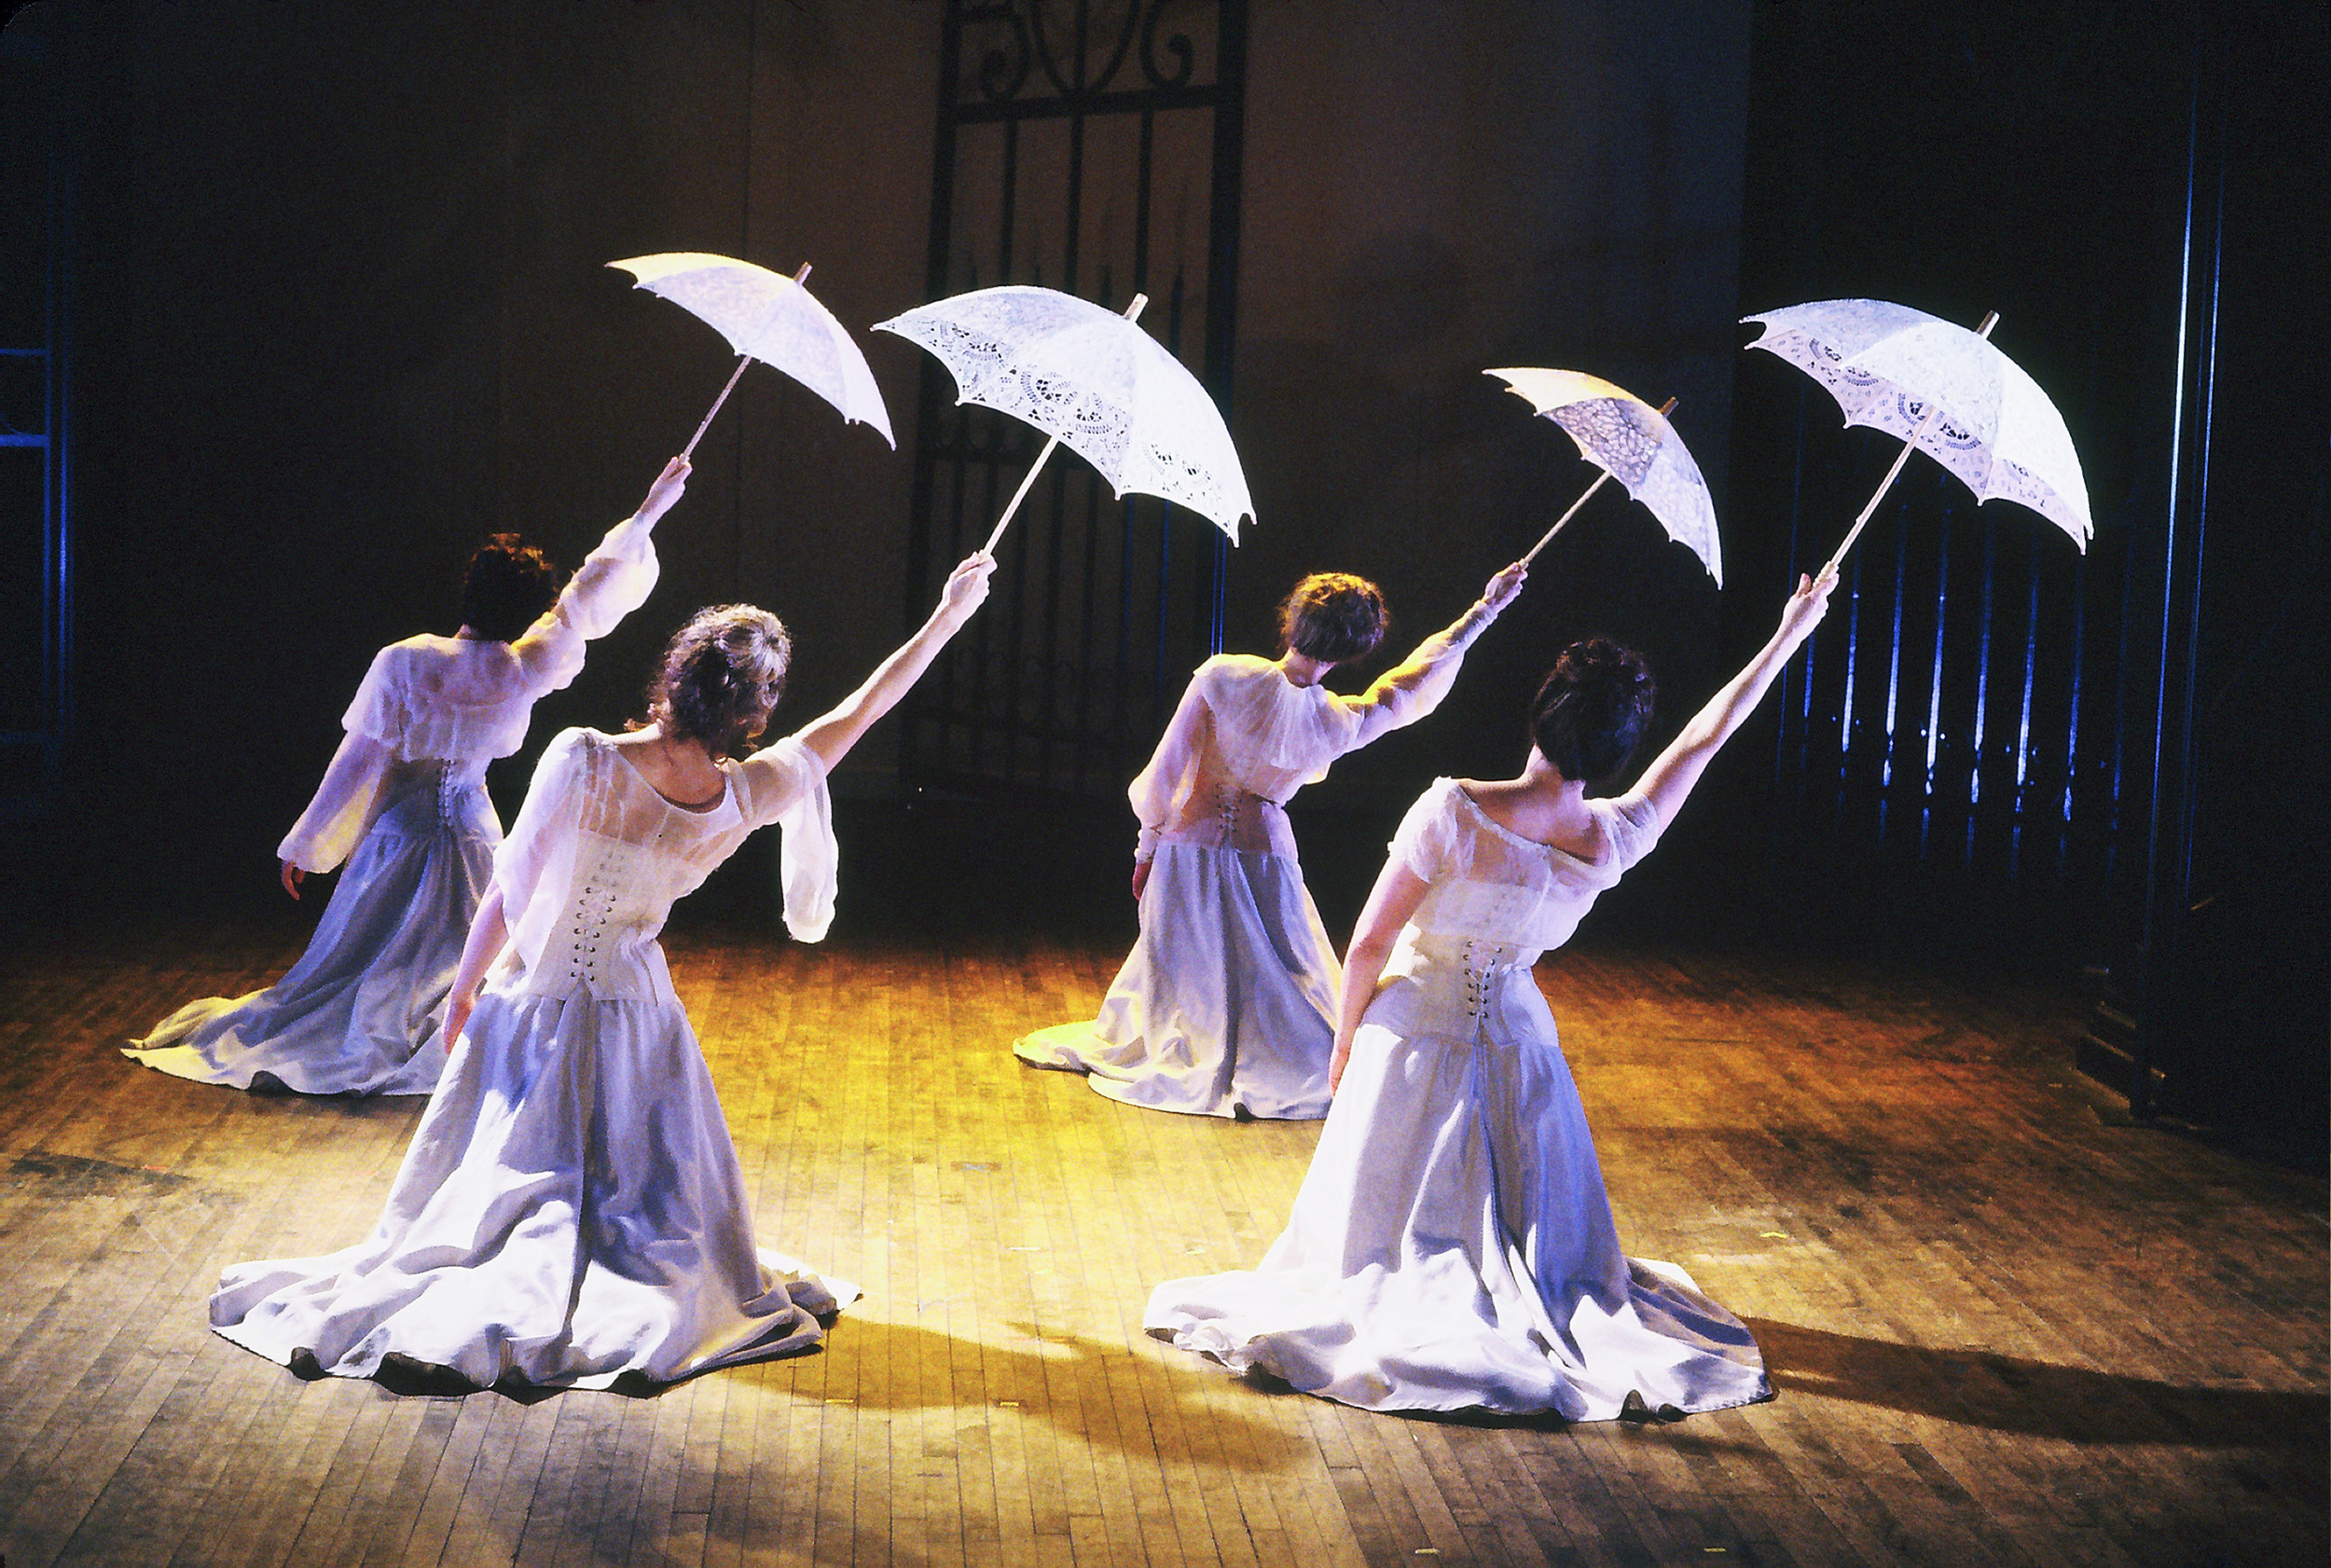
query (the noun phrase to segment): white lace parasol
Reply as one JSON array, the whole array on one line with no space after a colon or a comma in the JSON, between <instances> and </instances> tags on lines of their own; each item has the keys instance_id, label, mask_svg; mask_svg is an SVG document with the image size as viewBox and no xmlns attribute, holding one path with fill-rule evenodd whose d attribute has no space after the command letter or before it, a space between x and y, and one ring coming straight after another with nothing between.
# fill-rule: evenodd
<instances>
[{"instance_id":1,"label":"white lace parasol","mask_svg":"<svg viewBox=\"0 0 2331 1568\"><path fill-rule=\"evenodd\" d=\"M1762 324L1764 333L1747 347L1771 351L1814 377L1839 403L1848 424L1880 429L1925 451L1966 485L1980 501L2007 498L2041 514L2065 531L2083 551L2093 530L2080 463L2062 418L2035 382L1986 338L1994 316L1976 332L1900 305L1869 299L1842 299L1811 303L1743 318Z\"/></svg>"},{"instance_id":2,"label":"white lace parasol","mask_svg":"<svg viewBox=\"0 0 2331 1568\"><path fill-rule=\"evenodd\" d=\"M1186 367L1129 318L1056 290L1014 285L973 291L908 311L875 326L913 340L937 357L957 381L959 403L973 403L1011 415L1069 445L1107 478L1119 497L1132 491L1157 496L1207 516L1236 543L1240 519L1252 516L1252 504L1234 447L1213 400Z\"/></svg>"},{"instance_id":3,"label":"white lace parasol","mask_svg":"<svg viewBox=\"0 0 2331 1568\"><path fill-rule=\"evenodd\" d=\"M607 264L634 273L638 286L682 306L721 333L742 358L728 385L732 389L746 362L755 359L778 368L834 406L848 421L867 423L896 448L886 406L862 352L843 324L802 286L809 268L792 278L740 260L704 253L668 253ZM725 387L711 409L715 414L729 390ZM697 433L698 439L713 415L709 413Z\"/></svg>"},{"instance_id":4,"label":"white lace parasol","mask_svg":"<svg viewBox=\"0 0 2331 1568\"><path fill-rule=\"evenodd\" d=\"M1712 501L1703 475L1662 409L1656 409L1611 382L1577 371L1532 367L1510 367L1484 372L1502 379L1541 415L1565 429L1586 460L1606 471L1555 524L1525 560L1533 557L1607 478L1616 477L1657 519L1671 537L1695 552L1719 588L1722 583L1720 545Z\"/></svg>"}]
</instances>

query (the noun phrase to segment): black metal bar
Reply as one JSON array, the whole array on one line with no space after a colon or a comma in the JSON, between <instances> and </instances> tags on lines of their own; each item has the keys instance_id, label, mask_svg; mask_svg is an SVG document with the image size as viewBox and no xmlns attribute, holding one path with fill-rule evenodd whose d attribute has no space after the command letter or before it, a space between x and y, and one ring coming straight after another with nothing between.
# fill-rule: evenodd
<instances>
[{"instance_id":1,"label":"black metal bar","mask_svg":"<svg viewBox=\"0 0 2331 1568\"><path fill-rule=\"evenodd\" d=\"M1232 97L1222 86L1177 89L1146 89L1095 92L961 107L955 113L958 125L1034 120L1079 116L1093 117L1173 109L1215 108L1219 111Z\"/></svg>"},{"instance_id":2,"label":"black metal bar","mask_svg":"<svg viewBox=\"0 0 2331 1568\"><path fill-rule=\"evenodd\" d=\"M1146 293L1160 264L1156 233L1160 112L1196 112L1212 127L1207 227L1175 261L1209 312L1201 379L1226 407L1230 380L1247 7L1242 0L1211 7L1212 50L1205 48L1207 21L1167 22L1205 9L1145 0L1106 5L1091 0L952 0L944 8L940 166L933 171L932 297L959 290L945 263L961 248L956 188L974 167L1000 183L998 282L1045 282L1087 297L1092 276L1112 307L1126 259L1114 227L1119 190L1132 186L1131 286ZM1030 496L1003 571L1013 583L912 702L931 722L976 750L959 759L952 746L912 748L917 767L1084 789L1115 777L1163 715L1155 683L1179 676L1186 651L1219 646L1226 570L1220 558L1179 558L1172 508L1124 501L1106 528L1098 479L1065 453ZM918 565L928 573L930 541L963 517L982 487L999 495L1034 455L1036 444L1009 418L948 410L919 421L915 506ZM1066 186L1038 190L1028 181L1056 144L1018 142L1022 125L1045 137L1066 133ZM1134 114L1138 142L1129 169L1118 141L1097 135L1096 119ZM1000 158L983 163L964 128L986 126L1001 136ZM1153 648L1136 607L1157 605ZM1129 696L1138 682L1153 687L1147 711ZM1178 308L1168 307L1163 325L1174 350ZM1142 531L1163 514L1153 556ZM1179 613L1185 593L1199 617L1193 626ZM1099 619L1115 600L1114 634ZM1112 597L1101 578L1112 571L1120 581Z\"/></svg>"},{"instance_id":3,"label":"black metal bar","mask_svg":"<svg viewBox=\"0 0 2331 1568\"><path fill-rule=\"evenodd\" d=\"M958 7L949 6L943 14L933 154L933 172L926 260L926 296L935 300L947 293L952 235L956 123L948 112L960 65L960 18ZM910 632L918 624L925 586L931 577L931 521L938 467L930 458L947 401L947 372L927 357L922 364L917 394L917 438L919 453L912 478L906 580L903 611L903 629ZM934 705L926 700L907 703L900 729L900 766L903 776L913 776L917 747L924 743L927 719ZM937 693L940 712L952 708L955 660L943 661ZM956 472L955 511L960 512L960 469ZM939 729L938 749L945 751L945 725Z\"/></svg>"},{"instance_id":4,"label":"black metal bar","mask_svg":"<svg viewBox=\"0 0 2331 1568\"><path fill-rule=\"evenodd\" d=\"M1205 382L1227 423L1233 411L1237 271L1242 206L1247 21L1246 0L1223 0L1221 34L1216 62L1216 78L1225 93L1214 116L1211 169ZM1227 540L1217 534L1211 554L1208 653L1221 653L1223 642L1227 571Z\"/></svg>"}]
</instances>

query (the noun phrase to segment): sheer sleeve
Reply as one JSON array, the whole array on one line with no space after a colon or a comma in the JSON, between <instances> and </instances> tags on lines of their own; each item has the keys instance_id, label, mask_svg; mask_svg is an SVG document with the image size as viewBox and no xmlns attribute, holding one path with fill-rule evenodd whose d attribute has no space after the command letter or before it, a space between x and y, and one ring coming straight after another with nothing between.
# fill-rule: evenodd
<instances>
[{"instance_id":1,"label":"sheer sleeve","mask_svg":"<svg viewBox=\"0 0 2331 1568\"><path fill-rule=\"evenodd\" d=\"M371 825L379 811L394 759L389 749L368 734L352 727L343 737L310 805L278 848L278 858L310 873L326 873L343 862Z\"/></svg>"},{"instance_id":2,"label":"sheer sleeve","mask_svg":"<svg viewBox=\"0 0 2331 1568\"><path fill-rule=\"evenodd\" d=\"M1403 818L1389 846L1390 858L1427 883L1437 883L1463 873L1465 858L1451 795L1461 787L1446 778L1436 781L1412 806Z\"/></svg>"},{"instance_id":3,"label":"sheer sleeve","mask_svg":"<svg viewBox=\"0 0 2331 1568\"><path fill-rule=\"evenodd\" d=\"M343 728L352 735L360 735L377 742L391 754L397 753L408 724L409 710L404 657L401 645L393 644L378 651L342 719Z\"/></svg>"},{"instance_id":4,"label":"sheer sleeve","mask_svg":"<svg viewBox=\"0 0 2331 1568\"><path fill-rule=\"evenodd\" d=\"M613 528L565 586L554 605L510 646L529 686L536 695L567 686L578 674L584 662L586 641L603 636L649 597L661 570L653 546L653 524L634 516Z\"/></svg>"},{"instance_id":5,"label":"sheer sleeve","mask_svg":"<svg viewBox=\"0 0 2331 1568\"><path fill-rule=\"evenodd\" d=\"M515 934L520 930L546 889L554 891L554 902L563 898L563 889L553 889L560 864L571 861L589 790L593 755L584 731L570 728L557 736L545 750L535 769L516 821L495 854L494 881L503 892L505 919Z\"/></svg>"},{"instance_id":6,"label":"sheer sleeve","mask_svg":"<svg viewBox=\"0 0 2331 1568\"><path fill-rule=\"evenodd\" d=\"M746 820L753 829L775 821L780 828L780 875L787 928L797 941L821 942L831 923L838 887L838 845L834 830L827 771L818 755L795 736L787 736L736 765Z\"/></svg>"},{"instance_id":7,"label":"sheer sleeve","mask_svg":"<svg viewBox=\"0 0 2331 1568\"><path fill-rule=\"evenodd\" d=\"M1346 750L1355 750L1394 728L1401 727L1429 715L1451 691L1470 641L1496 617L1484 603L1479 601L1455 622L1426 640L1399 666L1381 676L1359 696L1335 699L1356 713L1359 721Z\"/></svg>"},{"instance_id":8,"label":"sheer sleeve","mask_svg":"<svg viewBox=\"0 0 2331 1568\"><path fill-rule=\"evenodd\" d=\"M1149 763L1128 787L1128 798L1141 827L1136 851L1137 862L1153 859L1160 830L1172 819L1190 796L1199 764L1202 729L1209 721L1209 710L1204 690L1206 667L1202 667L1190 682Z\"/></svg>"},{"instance_id":9,"label":"sheer sleeve","mask_svg":"<svg viewBox=\"0 0 2331 1568\"><path fill-rule=\"evenodd\" d=\"M1648 854L1658 842L1662 827L1656 804L1643 794L1632 792L1599 803L1606 807L1603 820L1613 844L1615 869L1626 871Z\"/></svg>"}]
</instances>

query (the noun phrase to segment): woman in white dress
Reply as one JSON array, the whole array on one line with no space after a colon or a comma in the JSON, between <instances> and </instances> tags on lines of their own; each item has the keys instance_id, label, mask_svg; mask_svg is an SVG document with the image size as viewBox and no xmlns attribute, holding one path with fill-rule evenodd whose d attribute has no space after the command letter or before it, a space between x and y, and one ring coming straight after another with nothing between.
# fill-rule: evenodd
<instances>
[{"instance_id":1,"label":"woman in white dress","mask_svg":"<svg viewBox=\"0 0 2331 1568\"><path fill-rule=\"evenodd\" d=\"M1343 573L1306 576L1279 606L1281 656L1215 655L1197 669L1151 761L1128 790L1140 827L1133 885L1139 906L1139 935L1094 1022L1050 1026L1016 1040L1014 1051L1030 1066L1081 1071L1101 1095L1149 1108L1226 1117L1317 1119L1327 1114L1338 963L1302 875L1284 805L1298 789L1323 777L1335 759L1431 712L1451 690L1468 647L1519 589L1526 574L1519 563L1493 577L1479 602L1356 697L1337 695L1320 683L1331 669L1373 652L1387 618L1375 585Z\"/></svg>"},{"instance_id":2,"label":"woman in white dress","mask_svg":"<svg viewBox=\"0 0 2331 1568\"><path fill-rule=\"evenodd\" d=\"M1332 1071L1339 1091L1285 1230L1256 1270L1167 1282L1153 1292L1144 1319L1152 1333L1243 1371L1260 1368L1307 1392L1366 1409L1556 1412L1571 1421L1721 1409L1771 1396L1759 1355L1746 1328L1675 1268L1622 1254L1589 1130L1532 967L1541 951L1565 942L1597 895L1650 849L1711 760L1822 617L1832 581L1800 584L1767 646L1700 712L1624 795L1588 799L1582 782L1620 769L1648 720L1650 681L1638 657L1599 639L1568 650L1532 707L1533 750L1520 777L1500 782L1437 781L1403 820L1347 953Z\"/></svg>"},{"instance_id":3,"label":"woman in white dress","mask_svg":"<svg viewBox=\"0 0 2331 1568\"><path fill-rule=\"evenodd\" d=\"M451 1372L471 1383L604 1388L619 1379L666 1383L718 1366L803 1350L823 1337L817 1319L856 1296L855 1288L756 1245L742 1173L714 1088L655 939L670 908L763 824L781 822L786 922L800 940L820 940L832 912L837 865L826 772L900 698L985 597L993 561L982 554L956 569L931 618L848 700L795 735L744 755L776 702L790 647L775 617L743 605L702 611L672 641L643 728L623 736L568 729L545 750L464 947L447 1013L454 1051L368 1240L336 1255L241 1264L225 1272L210 1317L221 1336L299 1370L361 1378L398 1365Z\"/></svg>"},{"instance_id":4,"label":"woman in white dress","mask_svg":"<svg viewBox=\"0 0 2331 1568\"><path fill-rule=\"evenodd\" d=\"M312 800L278 850L283 888L297 900L303 878L346 864L302 958L274 985L241 997L188 1002L125 1050L137 1061L177 1077L241 1088L327 1094L428 1094L446 1055L437 1045L451 978L502 832L483 780L488 763L519 750L536 700L569 684L584 666L586 641L604 635L645 599L659 575L651 530L683 491L690 465L674 458L633 516L615 526L560 592L548 559L514 534L497 534L473 555L463 586L463 624L453 637L420 634L377 653L342 722L347 732Z\"/></svg>"}]
</instances>

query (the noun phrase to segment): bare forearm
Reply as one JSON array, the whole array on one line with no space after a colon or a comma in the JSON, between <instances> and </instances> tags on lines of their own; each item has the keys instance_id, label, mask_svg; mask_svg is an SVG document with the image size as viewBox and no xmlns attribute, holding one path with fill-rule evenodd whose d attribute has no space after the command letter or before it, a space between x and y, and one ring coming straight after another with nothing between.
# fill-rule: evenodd
<instances>
[{"instance_id":1,"label":"bare forearm","mask_svg":"<svg viewBox=\"0 0 2331 1568\"><path fill-rule=\"evenodd\" d=\"M1663 821L1672 818L1717 750L1738 730L1822 618L1834 580L1802 581L1784 610L1779 626L1759 653L1702 708L1638 781L1637 791L1654 805Z\"/></svg>"},{"instance_id":2,"label":"bare forearm","mask_svg":"<svg viewBox=\"0 0 2331 1568\"><path fill-rule=\"evenodd\" d=\"M1381 981L1391 952L1390 942L1356 942L1347 953L1339 999L1336 1041L1338 1048L1347 1051Z\"/></svg>"},{"instance_id":3,"label":"bare forearm","mask_svg":"<svg viewBox=\"0 0 2331 1568\"><path fill-rule=\"evenodd\" d=\"M482 983L486 972L507 941L508 933L503 895L499 884L490 884L468 931L451 990L451 997L465 1010Z\"/></svg>"},{"instance_id":4,"label":"bare forearm","mask_svg":"<svg viewBox=\"0 0 2331 1568\"><path fill-rule=\"evenodd\" d=\"M1712 749L1729 739L1752 714L1802 639L1792 638L1785 627L1776 631L1762 650L1695 715L1679 738Z\"/></svg>"},{"instance_id":5,"label":"bare forearm","mask_svg":"<svg viewBox=\"0 0 2331 1568\"><path fill-rule=\"evenodd\" d=\"M953 613L944 603L908 640L881 663L862 685L840 704L801 732L799 737L831 769L869 728L901 700L926 670L968 617L968 613Z\"/></svg>"}]
</instances>

